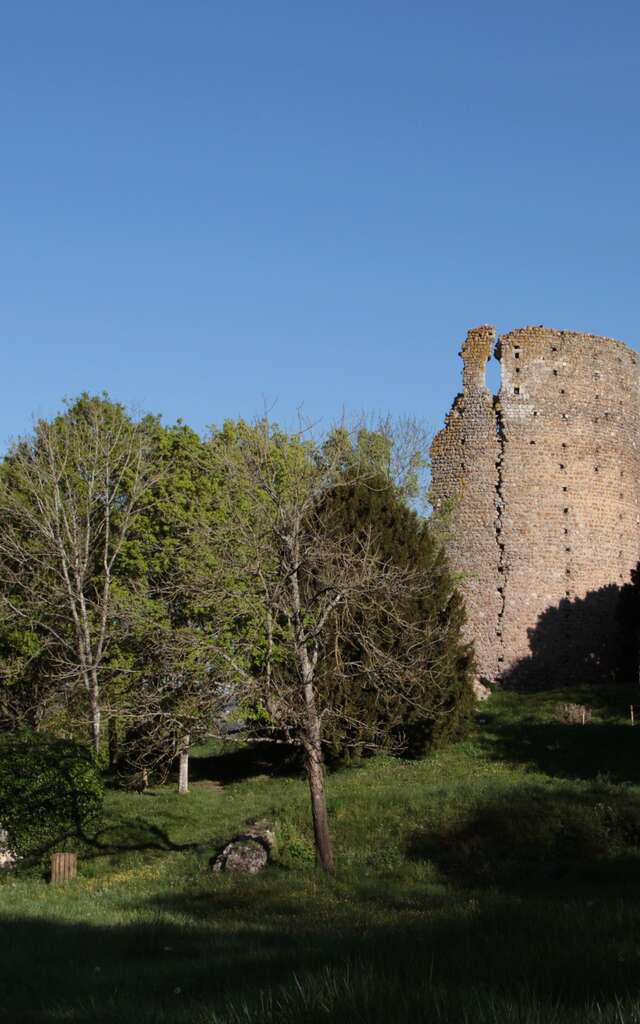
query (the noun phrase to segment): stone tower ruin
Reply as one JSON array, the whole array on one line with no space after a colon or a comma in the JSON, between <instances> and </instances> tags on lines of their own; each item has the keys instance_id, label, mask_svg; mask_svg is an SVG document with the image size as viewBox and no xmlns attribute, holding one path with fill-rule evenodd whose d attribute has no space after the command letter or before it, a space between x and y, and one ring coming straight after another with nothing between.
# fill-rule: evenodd
<instances>
[{"instance_id":1,"label":"stone tower ruin","mask_svg":"<svg viewBox=\"0 0 640 1024\"><path fill-rule=\"evenodd\" d=\"M536 685L601 678L611 672L617 656L616 619L620 595L640 557L640 376L637 353L620 342L607 338L539 327L521 328L497 339L494 327L482 326L470 331L463 347L463 387L432 447L432 504L446 521L451 568L462 573L468 616L467 633L474 643L481 679ZM486 365L493 355L501 364L501 387L496 396L485 386Z\"/></svg>"}]
</instances>

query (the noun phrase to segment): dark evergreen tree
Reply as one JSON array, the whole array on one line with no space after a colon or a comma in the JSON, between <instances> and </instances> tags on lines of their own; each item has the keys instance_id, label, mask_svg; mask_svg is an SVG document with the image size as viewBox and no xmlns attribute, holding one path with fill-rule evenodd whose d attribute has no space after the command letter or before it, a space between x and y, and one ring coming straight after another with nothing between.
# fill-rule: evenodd
<instances>
[{"instance_id":1,"label":"dark evergreen tree","mask_svg":"<svg viewBox=\"0 0 640 1024\"><path fill-rule=\"evenodd\" d=\"M472 713L474 701L471 685L474 668L472 648L461 637L465 616L463 600L448 566L441 544L436 540L428 523L408 507L392 484L382 475L374 480L362 478L327 495L319 512L327 531L350 537L355 544L369 536L383 561L424 574L427 585L418 592L407 594L401 618L420 627L422 671L405 679L399 689L397 676L389 689L368 683L367 654L358 639L359 629L341 621L340 607L334 612L333 627L320 654L318 685L319 696L324 709L324 737L328 759L342 761L380 747L400 749L410 756L421 756L432 746L462 735ZM402 661L404 644L414 645L409 663L415 665L416 631L398 632L396 618L390 625L383 612L364 604L360 615L376 616L379 644L385 645L395 664Z\"/></svg>"}]
</instances>

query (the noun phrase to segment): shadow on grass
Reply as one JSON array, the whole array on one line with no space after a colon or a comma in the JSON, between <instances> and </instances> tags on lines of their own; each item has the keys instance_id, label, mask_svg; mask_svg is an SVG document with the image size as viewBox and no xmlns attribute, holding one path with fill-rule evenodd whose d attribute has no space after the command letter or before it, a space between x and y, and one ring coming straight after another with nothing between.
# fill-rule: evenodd
<instances>
[{"instance_id":1,"label":"shadow on grass","mask_svg":"<svg viewBox=\"0 0 640 1024\"><path fill-rule=\"evenodd\" d=\"M4 923L11 940L3 950L0 996L8 1020L42 1023L52 1021L184 1022L199 1020L222 1022L269 1022L365 1020L369 1022L432 1020L530 1021L585 1020L582 1009L592 999L604 1006L637 989L637 965L632 937L640 924L640 910L635 902L608 907L604 902L558 905L550 901L527 904L497 899L462 903L453 899L432 913L424 896L424 914L362 925L355 897L347 917L333 917L322 891L301 916L297 897L245 881L253 903L211 890L195 910L178 895L161 899L140 910L156 917L150 923L109 927L16 918ZM520 1015L516 1007L534 1004L542 1008L540 1017ZM492 1016L472 1013L480 996L487 1001Z\"/></svg>"},{"instance_id":2,"label":"shadow on grass","mask_svg":"<svg viewBox=\"0 0 640 1024\"><path fill-rule=\"evenodd\" d=\"M505 721L489 712L486 716L486 724L479 737L486 753L495 760L524 763L552 776L579 779L592 779L603 777L620 782L640 782L640 729L622 724L602 724L572 725L559 722L541 722L536 720L513 722Z\"/></svg>"},{"instance_id":3,"label":"shadow on grass","mask_svg":"<svg viewBox=\"0 0 640 1024\"><path fill-rule=\"evenodd\" d=\"M299 776L303 769L297 748L291 748L283 744L267 743L239 744L239 745L216 754L203 756L192 755L190 759L190 778L194 781L213 781L224 785L249 779L260 775L281 776Z\"/></svg>"},{"instance_id":4,"label":"shadow on grass","mask_svg":"<svg viewBox=\"0 0 640 1024\"><path fill-rule=\"evenodd\" d=\"M198 844L192 843L176 844L170 839L167 831L141 818L122 818L116 824L100 830L93 837L83 837L90 857L126 852L155 850L160 851L184 851L197 848Z\"/></svg>"},{"instance_id":5,"label":"shadow on grass","mask_svg":"<svg viewBox=\"0 0 640 1024\"><path fill-rule=\"evenodd\" d=\"M549 785L528 785L496 793L495 797L472 810L464 821L444 830L417 829L409 838L406 851L411 859L433 861L446 877L464 885L489 885L509 889L541 891L558 882L563 889L583 890L590 886L621 890L637 899L640 895L640 795L605 784L596 784L587 789L577 784L570 788L565 783L560 789Z\"/></svg>"}]
</instances>

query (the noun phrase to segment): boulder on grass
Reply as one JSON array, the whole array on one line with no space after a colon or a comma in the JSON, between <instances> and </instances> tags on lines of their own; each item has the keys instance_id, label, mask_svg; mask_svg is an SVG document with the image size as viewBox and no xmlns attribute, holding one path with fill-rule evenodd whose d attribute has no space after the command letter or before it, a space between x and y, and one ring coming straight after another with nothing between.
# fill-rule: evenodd
<instances>
[{"instance_id":1,"label":"boulder on grass","mask_svg":"<svg viewBox=\"0 0 640 1024\"><path fill-rule=\"evenodd\" d=\"M263 870L269 862L275 843L275 839L272 829L264 828L248 828L228 842L214 860L212 867L213 872L230 871L249 874L256 874Z\"/></svg>"}]
</instances>

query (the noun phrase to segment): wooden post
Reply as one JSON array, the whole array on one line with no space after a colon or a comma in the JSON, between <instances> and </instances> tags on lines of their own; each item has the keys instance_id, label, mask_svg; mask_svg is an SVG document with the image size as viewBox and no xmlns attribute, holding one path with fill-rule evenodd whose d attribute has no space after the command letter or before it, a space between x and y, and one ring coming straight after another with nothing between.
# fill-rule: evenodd
<instances>
[{"instance_id":1,"label":"wooden post","mask_svg":"<svg viewBox=\"0 0 640 1024\"><path fill-rule=\"evenodd\" d=\"M51 857L51 884L58 884L66 882L76 877L77 869L77 853L53 853Z\"/></svg>"},{"instance_id":2,"label":"wooden post","mask_svg":"<svg viewBox=\"0 0 640 1024\"><path fill-rule=\"evenodd\" d=\"M630 706L630 718L631 724L633 727L634 723L634 707L632 703Z\"/></svg>"},{"instance_id":3,"label":"wooden post","mask_svg":"<svg viewBox=\"0 0 640 1024\"><path fill-rule=\"evenodd\" d=\"M582 725L584 726L586 723L586 711L584 707L582 710Z\"/></svg>"}]
</instances>

